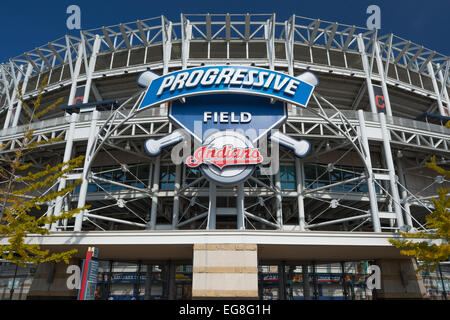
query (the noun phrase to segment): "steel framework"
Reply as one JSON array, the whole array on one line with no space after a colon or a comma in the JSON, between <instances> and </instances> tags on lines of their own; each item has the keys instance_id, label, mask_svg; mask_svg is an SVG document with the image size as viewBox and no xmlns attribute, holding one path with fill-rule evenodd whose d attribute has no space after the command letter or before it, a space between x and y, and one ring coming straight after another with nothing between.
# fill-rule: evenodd
<instances>
[{"instance_id":1,"label":"steel framework","mask_svg":"<svg viewBox=\"0 0 450 320\"><path fill-rule=\"evenodd\" d=\"M22 102L17 96L21 87L26 101L36 96L38 85L46 75L50 79L42 102L52 101L56 96L63 96L68 106L73 104L77 88L84 85L83 103L114 98L120 100L120 107L110 111L91 110L69 114L55 112L49 118L33 124L36 141L62 136L66 139L32 155L30 159L40 166L54 160L54 152L60 155L59 160L68 160L75 152L87 155L84 166L52 187L61 191L70 180L84 178L80 190L50 203L43 214L60 214L64 208L91 203L91 208L70 221L50 226L51 230L170 229L204 229L227 228L243 229L381 231L424 229L424 216L431 211L431 192L436 185L448 182L423 168L430 154L438 155L442 164L446 164L449 152L449 131L443 126L412 120L420 114L438 112L441 117L447 117L450 104L450 58L392 35L378 36L377 32L357 27L294 16L283 22L277 21L275 14L225 14L181 15L179 23L170 21L164 16L79 32L81 37L65 36L0 65L0 116L3 126L0 137L7 144L0 152L0 156L14 152L22 135ZM272 177L259 170L246 182L234 188L217 187L178 164L174 166L172 186L168 189L162 188L162 178L171 162L169 148L156 158L149 158L143 150L143 139L169 134L176 128L168 121L166 106L136 112L143 93L135 84L137 74L147 69L162 74L204 64L228 64L251 65L284 71L292 75L308 70L315 72L322 81L307 110L289 105L289 119L279 130L293 138L308 138L313 144L313 154L302 161L272 143L268 152L279 152L280 164L295 167L295 188L284 188L280 171ZM386 115L377 113L373 85L380 85L386 102ZM314 163L318 174L310 179L307 168ZM336 181L330 178L324 183L324 176L340 176ZM147 177L136 174L144 166ZM115 179L118 173L130 178ZM173 147L182 150L187 143Z\"/></svg>"}]
</instances>

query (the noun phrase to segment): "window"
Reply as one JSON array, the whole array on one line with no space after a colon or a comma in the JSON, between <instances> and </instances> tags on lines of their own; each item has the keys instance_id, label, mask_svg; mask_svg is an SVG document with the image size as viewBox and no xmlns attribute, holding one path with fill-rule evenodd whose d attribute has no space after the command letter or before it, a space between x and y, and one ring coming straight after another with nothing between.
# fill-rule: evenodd
<instances>
[{"instance_id":1,"label":"window","mask_svg":"<svg viewBox=\"0 0 450 320\"><path fill-rule=\"evenodd\" d=\"M175 166L161 166L160 169L160 190L174 190L175 180Z\"/></svg>"},{"instance_id":2,"label":"window","mask_svg":"<svg viewBox=\"0 0 450 320\"><path fill-rule=\"evenodd\" d=\"M360 176L364 171L364 167L342 166L335 165L332 171L328 171L328 166L323 164L304 164L305 182L305 189L312 189L349 180ZM337 186L332 187L328 190L336 192L368 192L367 184L359 181L353 181L355 182L350 182ZM378 185L375 185L376 192L380 193L380 189Z\"/></svg>"},{"instance_id":3,"label":"window","mask_svg":"<svg viewBox=\"0 0 450 320\"><path fill-rule=\"evenodd\" d=\"M257 167L253 173L252 176L257 179L261 182L270 187L272 184L272 176L270 175L266 175L261 173L261 168L259 167ZM248 184L252 187L261 187L261 185L258 185L256 182L249 179L245 182Z\"/></svg>"},{"instance_id":4,"label":"window","mask_svg":"<svg viewBox=\"0 0 450 320\"><path fill-rule=\"evenodd\" d=\"M189 185L190 184L196 180L201 177L201 173L199 168L192 168L185 166L185 185Z\"/></svg>"},{"instance_id":5,"label":"window","mask_svg":"<svg viewBox=\"0 0 450 320\"><path fill-rule=\"evenodd\" d=\"M280 175L281 189L284 190L296 190L296 177L295 166L291 165L280 165Z\"/></svg>"},{"instance_id":6,"label":"window","mask_svg":"<svg viewBox=\"0 0 450 320\"><path fill-rule=\"evenodd\" d=\"M147 188L150 170L149 164L130 164L124 169L118 165L97 167L92 168L92 172L97 176L108 180L118 182L124 184L141 188ZM88 185L88 192L92 192L117 191L127 189L124 187L104 182L97 181L96 183L93 182ZM77 186L75 193L79 192L81 186Z\"/></svg>"}]
</instances>

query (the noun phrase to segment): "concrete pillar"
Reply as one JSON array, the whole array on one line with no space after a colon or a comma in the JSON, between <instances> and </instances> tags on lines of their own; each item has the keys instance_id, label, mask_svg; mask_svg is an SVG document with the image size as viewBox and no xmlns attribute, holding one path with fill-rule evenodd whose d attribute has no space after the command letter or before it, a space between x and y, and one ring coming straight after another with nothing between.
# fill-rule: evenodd
<instances>
[{"instance_id":1,"label":"concrete pillar","mask_svg":"<svg viewBox=\"0 0 450 320\"><path fill-rule=\"evenodd\" d=\"M376 261L376 265L380 266L381 272L381 288L376 291L377 299L422 299L427 297L425 288L421 276L415 273L417 269L417 265L414 259L381 259Z\"/></svg>"},{"instance_id":2,"label":"concrete pillar","mask_svg":"<svg viewBox=\"0 0 450 320\"><path fill-rule=\"evenodd\" d=\"M192 294L193 299L235 298L244 299L258 299L258 270L257 245L253 244L194 244L193 263L193 271Z\"/></svg>"}]
</instances>

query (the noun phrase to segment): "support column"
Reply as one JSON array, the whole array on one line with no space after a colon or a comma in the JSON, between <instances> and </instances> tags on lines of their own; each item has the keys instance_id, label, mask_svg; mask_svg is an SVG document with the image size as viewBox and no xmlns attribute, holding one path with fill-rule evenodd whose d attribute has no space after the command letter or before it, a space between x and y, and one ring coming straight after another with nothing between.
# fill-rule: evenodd
<instances>
[{"instance_id":1,"label":"support column","mask_svg":"<svg viewBox=\"0 0 450 320\"><path fill-rule=\"evenodd\" d=\"M380 53L379 45L378 41L375 41L374 46L375 44L375 52L378 70L381 80L381 85L385 103L387 115L392 118L392 112L389 95L386 82L386 76L384 70L383 62Z\"/></svg>"},{"instance_id":2,"label":"support column","mask_svg":"<svg viewBox=\"0 0 450 320\"><path fill-rule=\"evenodd\" d=\"M3 129L5 129L9 127L10 120L12 115L15 96L16 91L15 87L10 97L9 92L9 87L10 85L7 80L6 75L7 74L6 69L5 71L6 66L1 66L0 71L5 89L6 103L8 106L8 108L5 120L3 127Z\"/></svg>"},{"instance_id":3,"label":"support column","mask_svg":"<svg viewBox=\"0 0 450 320\"><path fill-rule=\"evenodd\" d=\"M192 295L193 299L210 299L225 298L258 299L258 269L257 244L194 244L193 265Z\"/></svg>"},{"instance_id":4,"label":"support column","mask_svg":"<svg viewBox=\"0 0 450 320\"><path fill-rule=\"evenodd\" d=\"M433 66L432 65L431 60L427 65L427 69L430 77L432 81L433 88L436 95L438 107L439 111L441 116L447 116L446 112L445 111L441 96L439 90L439 88L436 79Z\"/></svg>"},{"instance_id":5,"label":"support column","mask_svg":"<svg viewBox=\"0 0 450 320\"><path fill-rule=\"evenodd\" d=\"M358 117L360 125L360 135L365 155L365 162L367 173L367 181L369 197L370 204L371 218L373 226L374 232L381 232L381 228L378 210L378 205L376 192L374 184L374 177L372 169L372 165L368 140L367 136L365 123L364 114L362 110L358 110Z\"/></svg>"},{"instance_id":6,"label":"support column","mask_svg":"<svg viewBox=\"0 0 450 320\"><path fill-rule=\"evenodd\" d=\"M26 91L27 86L29 78L31 75L33 68L31 64L29 62L27 68L27 69L22 86L22 93L23 95ZM15 111L13 120L12 127L16 127L18 124L20 117L22 106L22 102L23 101L19 100Z\"/></svg>"},{"instance_id":7,"label":"support column","mask_svg":"<svg viewBox=\"0 0 450 320\"><path fill-rule=\"evenodd\" d=\"M151 231L156 229L157 212L158 202L158 198L157 194L159 190L160 172L160 156L157 156L155 160L153 174L153 184L152 193L153 191L152 200L151 211L149 227Z\"/></svg>"},{"instance_id":8,"label":"support column","mask_svg":"<svg viewBox=\"0 0 450 320\"><path fill-rule=\"evenodd\" d=\"M82 60L84 52L84 45L83 41L79 43L78 50L77 58L75 63L75 67L76 68L72 69L72 61L70 51L70 47L68 39L66 35L66 40L69 51L69 60L72 82L68 101L68 105L72 105L74 103L75 95L77 87L78 78L81 67ZM78 119L78 114L72 114L70 120L70 125L69 130L66 136L66 143L63 161L67 161L71 158L72 154L73 143L73 139L76 123ZM83 217L81 213L75 216L75 224L74 231L80 231L81 229ZM60 215L62 206L62 197L57 197L54 212L55 215ZM58 190L62 190L66 185L66 181L64 178L60 178ZM52 231L56 231L58 225L56 224L52 226ZM91 123L91 130L90 135L95 134L92 129L92 121ZM79 202L80 204L81 190L82 188L80 187ZM87 163L87 159L85 157L85 164ZM84 169L82 178L84 179ZM86 150L86 155L88 154L88 150ZM87 191L87 185L86 188L85 194ZM85 204L85 197L83 201ZM88 141L88 147L89 145L89 139ZM86 196L84 193L84 197Z\"/></svg>"},{"instance_id":9,"label":"support column","mask_svg":"<svg viewBox=\"0 0 450 320\"><path fill-rule=\"evenodd\" d=\"M151 300L151 293L153 273L152 271L153 267L153 265L149 264L147 266L146 278L145 289L145 300Z\"/></svg>"},{"instance_id":10,"label":"support column","mask_svg":"<svg viewBox=\"0 0 450 320\"><path fill-rule=\"evenodd\" d=\"M362 61L364 72L365 70L366 77L366 81L369 98L371 110L372 113L376 114L377 112L376 104L375 100L375 96L372 83L371 76L372 72L371 71L371 67L369 63L365 48L364 41L361 34L359 34L357 38L358 47L361 54Z\"/></svg>"},{"instance_id":11,"label":"support column","mask_svg":"<svg viewBox=\"0 0 450 320\"><path fill-rule=\"evenodd\" d=\"M172 227L174 230L178 228L177 227L179 216L179 209L180 205L179 196L179 192L181 184L181 174L182 166L183 165L180 164L176 165L175 179L174 190L173 209L172 222Z\"/></svg>"},{"instance_id":12,"label":"support column","mask_svg":"<svg viewBox=\"0 0 450 320\"><path fill-rule=\"evenodd\" d=\"M296 175L297 179L297 199L298 205L299 223L299 227L300 231L305 231L306 219L305 221L304 199L303 191L304 187L304 167L303 163L299 158L295 158Z\"/></svg>"},{"instance_id":13,"label":"support column","mask_svg":"<svg viewBox=\"0 0 450 320\"><path fill-rule=\"evenodd\" d=\"M69 129L66 134L66 142L64 154L63 158L63 162L69 161L72 155L73 144L73 140L75 129L76 123L78 119L78 114L74 112L70 116L70 124ZM62 196L57 197L55 206L53 212L54 215L57 216L61 215L63 200ZM58 192L66 188L66 179L61 176L58 188ZM57 231L58 226L60 221L56 221L58 222L53 223L50 230L53 231Z\"/></svg>"},{"instance_id":14,"label":"support column","mask_svg":"<svg viewBox=\"0 0 450 320\"><path fill-rule=\"evenodd\" d=\"M77 208L85 207L86 201L87 192L89 181L89 177L91 157L92 150L94 146L96 140L97 130L97 122L99 115L99 113L95 108L92 112L92 116L89 134L89 137L86 150L86 156L84 162L82 177L82 182L79 195ZM74 231L81 231L84 213L83 211L75 215L75 222Z\"/></svg>"},{"instance_id":15,"label":"support column","mask_svg":"<svg viewBox=\"0 0 450 320\"><path fill-rule=\"evenodd\" d=\"M404 224L401 207L400 205L400 201L397 184L397 179L395 173L395 171L390 144L390 138L388 130L386 124L386 119L384 113L379 113L382 134L383 140L384 152L387 168L388 166L389 174L390 189L392 197L394 209L396 215L397 225L398 228L402 227Z\"/></svg>"},{"instance_id":16,"label":"support column","mask_svg":"<svg viewBox=\"0 0 450 320\"><path fill-rule=\"evenodd\" d=\"M304 300L309 300L311 299L310 288L309 277L308 268L308 264L302 264L302 272L303 288L303 292Z\"/></svg>"},{"instance_id":17,"label":"support column","mask_svg":"<svg viewBox=\"0 0 450 320\"><path fill-rule=\"evenodd\" d=\"M96 34L93 46L92 53L90 57L89 64L86 76L87 76L84 94L83 101L83 103L88 103L89 95L91 90L92 80L92 76L94 72L95 68L96 61L97 55L98 52L100 47L101 41L100 37Z\"/></svg>"},{"instance_id":18,"label":"support column","mask_svg":"<svg viewBox=\"0 0 450 320\"><path fill-rule=\"evenodd\" d=\"M244 183L241 183L237 185L237 229L242 230L246 229L245 228L245 220L244 193Z\"/></svg>"},{"instance_id":19,"label":"support column","mask_svg":"<svg viewBox=\"0 0 450 320\"><path fill-rule=\"evenodd\" d=\"M84 48L83 42L80 42L79 46L78 47L78 53L77 58L75 63L75 67L72 71L72 67L69 69L73 72L71 72L72 82L70 92L69 94L68 105L72 105L73 104L76 92L79 73L80 71L83 56ZM70 67L72 64L71 55L69 51L69 61ZM69 43L68 46L70 48Z\"/></svg>"},{"instance_id":20,"label":"support column","mask_svg":"<svg viewBox=\"0 0 450 320\"><path fill-rule=\"evenodd\" d=\"M410 210L410 204L408 200L408 195L406 189L405 191L406 186L406 182L403 168L403 164L401 160L397 159L396 161L398 173L399 181L402 187L401 190L401 196L404 209L405 213L405 219L406 225L407 225L412 228L413 228L413 223Z\"/></svg>"},{"instance_id":21,"label":"support column","mask_svg":"<svg viewBox=\"0 0 450 320\"><path fill-rule=\"evenodd\" d=\"M209 182L209 206L208 213L207 230L215 230L216 228L216 184L212 182Z\"/></svg>"},{"instance_id":22,"label":"support column","mask_svg":"<svg viewBox=\"0 0 450 320\"><path fill-rule=\"evenodd\" d=\"M275 175L275 179L276 199L276 207L275 205L276 211L276 215L277 223L280 229L284 228L283 227L283 221L282 204L281 187L280 174L281 166Z\"/></svg>"},{"instance_id":23,"label":"support column","mask_svg":"<svg viewBox=\"0 0 450 320\"><path fill-rule=\"evenodd\" d=\"M438 74L441 82L443 95L446 101L446 109L444 105L444 111L446 111L446 116L450 115L450 98L449 93L447 89L447 86L444 75L443 76L442 70L439 70ZM447 67L449 70L450 66L450 61L447 61ZM448 76L448 70L447 72L447 78ZM439 68L439 63L438 66Z\"/></svg>"},{"instance_id":24,"label":"support column","mask_svg":"<svg viewBox=\"0 0 450 320\"><path fill-rule=\"evenodd\" d=\"M278 268L279 286L279 292L278 299L281 300L286 300L286 284L287 282L285 268L285 263L283 260L282 262L278 264Z\"/></svg>"},{"instance_id":25,"label":"support column","mask_svg":"<svg viewBox=\"0 0 450 320\"><path fill-rule=\"evenodd\" d=\"M168 300L175 300L176 298L176 276L175 263L174 265L173 261L169 261L168 265L168 278L167 276L168 282Z\"/></svg>"}]
</instances>

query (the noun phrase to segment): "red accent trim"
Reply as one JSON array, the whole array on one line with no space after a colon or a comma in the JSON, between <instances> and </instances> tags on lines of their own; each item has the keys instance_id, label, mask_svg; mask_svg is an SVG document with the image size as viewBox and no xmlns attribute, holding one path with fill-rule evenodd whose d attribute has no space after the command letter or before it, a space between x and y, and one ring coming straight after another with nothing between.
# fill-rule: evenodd
<instances>
[{"instance_id":1,"label":"red accent trim","mask_svg":"<svg viewBox=\"0 0 450 320\"><path fill-rule=\"evenodd\" d=\"M78 300L84 300L84 297L87 279L87 275L89 267L89 264L92 257L93 252L91 251L87 251L86 258L84 262L83 269L83 275L82 275L80 291Z\"/></svg>"}]
</instances>

